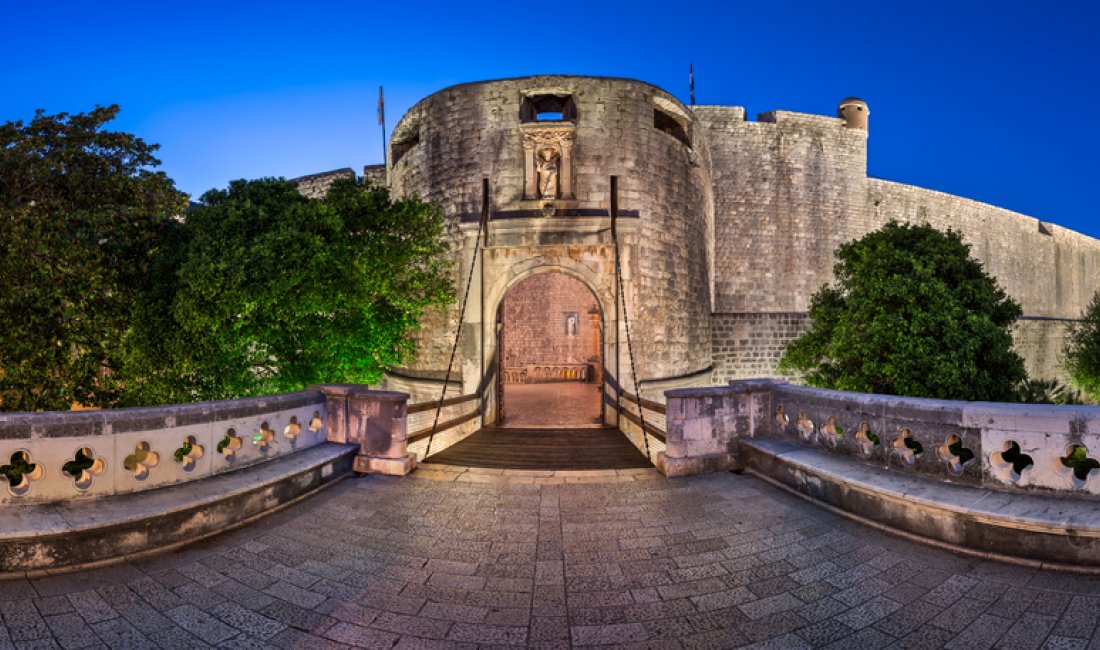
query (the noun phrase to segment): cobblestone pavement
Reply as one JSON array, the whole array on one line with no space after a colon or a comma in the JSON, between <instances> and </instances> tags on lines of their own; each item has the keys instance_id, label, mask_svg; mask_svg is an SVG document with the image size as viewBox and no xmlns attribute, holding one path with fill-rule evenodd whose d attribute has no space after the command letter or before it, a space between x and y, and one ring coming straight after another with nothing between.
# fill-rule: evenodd
<instances>
[{"instance_id":1,"label":"cobblestone pavement","mask_svg":"<svg viewBox=\"0 0 1100 650\"><path fill-rule=\"evenodd\" d=\"M818 647L1079 648L1100 647L1100 578L1056 573L967 558L905 541L855 524L746 476L726 474L669 481L637 473L547 480L536 474L507 477L494 471L457 473L437 469L414 478L353 478L261 521L186 549L97 570L0 582L0 647L144 647L413 648L523 645L559 648L617 644L639 647Z\"/></svg>"}]
</instances>

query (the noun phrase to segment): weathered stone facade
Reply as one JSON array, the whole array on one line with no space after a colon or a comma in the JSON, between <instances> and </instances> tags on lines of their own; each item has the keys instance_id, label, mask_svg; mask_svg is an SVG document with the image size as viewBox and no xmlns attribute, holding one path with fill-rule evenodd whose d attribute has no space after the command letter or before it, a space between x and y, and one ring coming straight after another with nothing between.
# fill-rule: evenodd
<instances>
[{"instance_id":1,"label":"weathered stone facade","mask_svg":"<svg viewBox=\"0 0 1100 650\"><path fill-rule=\"evenodd\" d=\"M744 377L773 376L784 344L806 329L810 296L831 279L835 248L894 219L957 229L1007 292L1021 302L1026 317L1016 329L1017 344L1033 375L1058 376L1057 353L1066 323L1078 317L1100 281L1100 241L1016 213L955 196L867 177L868 106L852 97L841 102L842 118L773 111L748 121L743 107L685 106L662 89L632 79L540 76L458 85L435 93L413 106L393 130L386 179L395 196L417 195L442 206L455 242L456 284L464 290L479 229L483 179L488 179L488 232L474 272L469 307L460 327L458 307L427 317L418 335L419 357L402 375L439 378L444 374L456 331L463 333L454 370L465 392L474 392L497 358L497 310L509 290L529 275L554 271L576 277L592 291L601 316L605 365L632 392L626 316L638 378L646 397L661 400L664 388L716 383ZM616 302L615 251L610 214L612 176L618 181L617 230L625 310Z\"/></svg>"}]
</instances>

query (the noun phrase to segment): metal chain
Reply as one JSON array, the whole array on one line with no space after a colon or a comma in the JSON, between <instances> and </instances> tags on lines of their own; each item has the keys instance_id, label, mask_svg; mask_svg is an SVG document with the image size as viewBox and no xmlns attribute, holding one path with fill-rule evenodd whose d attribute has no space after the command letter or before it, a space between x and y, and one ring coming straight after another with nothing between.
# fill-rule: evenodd
<instances>
[{"instance_id":1,"label":"metal chain","mask_svg":"<svg viewBox=\"0 0 1100 650\"><path fill-rule=\"evenodd\" d=\"M620 263L616 265L616 280L618 287L618 293L622 301L623 310L622 314L627 342L632 378L636 392L638 411L644 447L644 451L646 458L651 460L644 415L644 409L641 403L641 388L636 375L636 368L631 337L628 313ZM615 237L616 258L621 260L618 241ZM621 378L615 378L620 384L618 390L622 391Z\"/></svg>"},{"instance_id":2,"label":"metal chain","mask_svg":"<svg viewBox=\"0 0 1100 650\"><path fill-rule=\"evenodd\" d=\"M424 457L426 459L430 454L431 444L438 425L454 360L460 340L468 300L481 243L482 230L485 224L484 219L480 219L468 279L463 299L454 342L439 402L437 406L432 428L429 435Z\"/></svg>"}]
</instances>

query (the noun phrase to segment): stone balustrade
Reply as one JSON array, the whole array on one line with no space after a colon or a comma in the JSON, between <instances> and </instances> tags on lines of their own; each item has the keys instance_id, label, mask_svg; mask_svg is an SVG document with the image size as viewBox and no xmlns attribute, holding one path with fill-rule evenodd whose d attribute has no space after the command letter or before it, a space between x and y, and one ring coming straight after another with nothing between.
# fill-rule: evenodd
<instances>
[{"instance_id":1,"label":"stone balustrade","mask_svg":"<svg viewBox=\"0 0 1100 650\"><path fill-rule=\"evenodd\" d=\"M656 464L668 477L726 470L743 471L812 499L870 524L908 533L963 552L1074 571L1100 572L1100 477L1100 407L966 402L861 394L794 386L771 380L736 381L725 387L667 391L667 448Z\"/></svg>"},{"instance_id":2,"label":"stone balustrade","mask_svg":"<svg viewBox=\"0 0 1100 650\"><path fill-rule=\"evenodd\" d=\"M412 469L405 447L405 394L372 391L363 386L330 385L293 393L224 401L150 407L72 412L24 412L0 413L0 504L38 503L136 492L214 476L300 451L328 441L361 445L355 464L356 471L405 474Z\"/></svg>"},{"instance_id":3,"label":"stone balustrade","mask_svg":"<svg viewBox=\"0 0 1100 650\"><path fill-rule=\"evenodd\" d=\"M587 382L592 375L592 368L590 364L532 364L523 366L508 366L503 369L502 373L505 383L531 383L573 381Z\"/></svg>"},{"instance_id":4,"label":"stone balustrade","mask_svg":"<svg viewBox=\"0 0 1100 650\"><path fill-rule=\"evenodd\" d=\"M769 380L732 381L729 386L668 391L668 446L661 464L671 476L733 468L740 440L750 438L776 438L795 441L867 464L939 480L999 490L1055 493L1072 496L1100 496L1100 436L1100 407L951 401L853 393L796 386Z\"/></svg>"},{"instance_id":5,"label":"stone balustrade","mask_svg":"<svg viewBox=\"0 0 1100 650\"><path fill-rule=\"evenodd\" d=\"M0 504L54 501L135 492L213 476L324 443L329 431L325 394L316 390L263 397L179 405L72 412L0 413Z\"/></svg>"}]
</instances>

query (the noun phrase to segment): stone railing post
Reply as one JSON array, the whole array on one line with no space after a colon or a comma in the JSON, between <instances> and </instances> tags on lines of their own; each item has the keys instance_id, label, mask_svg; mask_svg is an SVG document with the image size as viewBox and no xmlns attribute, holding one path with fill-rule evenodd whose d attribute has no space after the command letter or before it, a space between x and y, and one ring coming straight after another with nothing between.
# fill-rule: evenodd
<instances>
[{"instance_id":1,"label":"stone railing post","mask_svg":"<svg viewBox=\"0 0 1100 650\"><path fill-rule=\"evenodd\" d=\"M765 423L770 410L771 392L774 382L766 380L732 382L729 387L691 388L666 391L666 451L658 455L657 468L668 477L683 476L731 470L737 466L738 441L744 437L753 437L757 427Z\"/></svg>"},{"instance_id":2,"label":"stone railing post","mask_svg":"<svg viewBox=\"0 0 1100 650\"><path fill-rule=\"evenodd\" d=\"M319 387L326 395L330 422L329 441L360 445L360 450L354 461L353 471L364 473L377 473L391 475L406 475L416 467L416 456L407 451L407 405L408 395L404 393L372 390L363 385L326 385Z\"/></svg>"}]
</instances>

